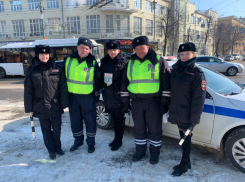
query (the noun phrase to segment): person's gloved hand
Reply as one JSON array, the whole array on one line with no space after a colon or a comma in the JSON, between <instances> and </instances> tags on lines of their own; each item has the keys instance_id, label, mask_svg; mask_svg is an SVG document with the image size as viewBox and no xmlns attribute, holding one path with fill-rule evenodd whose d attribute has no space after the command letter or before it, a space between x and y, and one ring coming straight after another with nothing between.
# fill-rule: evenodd
<instances>
[{"instance_id":1,"label":"person's gloved hand","mask_svg":"<svg viewBox=\"0 0 245 182\"><path fill-rule=\"evenodd\" d=\"M124 110L125 108L125 113L129 113L131 110L131 106L129 102L123 102Z\"/></svg>"}]
</instances>

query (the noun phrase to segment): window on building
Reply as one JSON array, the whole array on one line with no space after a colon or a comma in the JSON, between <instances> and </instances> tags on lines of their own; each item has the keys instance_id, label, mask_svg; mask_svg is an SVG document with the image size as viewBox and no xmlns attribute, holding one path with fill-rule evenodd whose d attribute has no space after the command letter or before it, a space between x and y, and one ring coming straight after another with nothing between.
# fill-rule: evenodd
<instances>
[{"instance_id":1,"label":"window on building","mask_svg":"<svg viewBox=\"0 0 245 182\"><path fill-rule=\"evenodd\" d=\"M59 8L59 0L46 0L47 2L47 9L54 9Z\"/></svg>"},{"instance_id":2,"label":"window on building","mask_svg":"<svg viewBox=\"0 0 245 182\"><path fill-rule=\"evenodd\" d=\"M113 15L106 15L106 33L113 33L114 32L113 23Z\"/></svg>"},{"instance_id":3,"label":"window on building","mask_svg":"<svg viewBox=\"0 0 245 182\"><path fill-rule=\"evenodd\" d=\"M242 28L242 34L245 34L245 28Z\"/></svg>"},{"instance_id":4,"label":"window on building","mask_svg":"<svg viewBox=\"0 0 245 182\"><path fill-rule=\"evenodd\" d=\"M87 24L87 33L100 33L100 15L88 15L90 16L86 16Z\"/></svg>"},{"instance_id":5,"label":"window on building","mask_svg":"<svg viewBox=\"0 0 245 182\"><path fill-rule=\"evenodd\" d=\"M198 30L196 30L196 39L200 40L198 39L200 39L200 35Z\"/></svg>"},{"instance_id":6,"label":"window on building","mask_svg":"<svg viewBox=\"0 0 245 182\"><path fill-rule=\"evenodd\" d=\"M231 26L230 30L233 31L235 31L235 26Z\"/></svg>"},{"instance_id":7,"label":"window on building","mask_svg":"<svg viewBox=\"0 0 245 182\"><path fill-rule=\"evenodd\" d=\"M162 15L162 6L157 4L156 7L156 14Z\"/></svg>"},{"instance_id":8,"label":"window on building","mask_svg":"<svg viewBox=\"0 0 245 182\"><path fill-rule=\"evenodd\" d=\"M87 6L91 6L95 4L97 1L98 0L87 0L86 3Z\"/></svg>"},{"instance_id":9,"label":"window on building","mask_svg":"<svg viewBox=\"0 0 245 182\"><path fill-rule=\"evenodd\" d=\"M67 34L79 34L81 33L80 24L80 17L78 16L76 17L67 17Z\"/></svg>"},{"instance_id":10,"label":"window on building","mask_svg":"<svg viewBox=\"0 0 245 182\"><path fill-rule=\"evenodd\" d=\"M149 1L146 1L146 11L152 12L153 10L153 6L152 8L153 3Z\"/></svg>"},{"instance_id":11,"label":"window on building","mask_svg":"<svg viewBox=\"0 0 245 182\"><path fill-rule=\"evenodd\" d=\"M208 21L206 21L206 23L205 27L208 27Z\"/></svg>"},{"instance_id":12,"label":"window on building","mask_svg":"<svg viewBox=\"0 0 245 182\"><path fill-rule=\"evenodd\" d=\"M7 33L6 32L6 21L0 21L0 36L1 38L6 37Z\"/></svg>"},{"instance_id":13,"label":"window on building","mask_svg":"<svg viewBox=\"0 0 245 182\"><path fill-rule=\"evenodd\" d=\"M126 33L130 33L129 19L129 16L123 16L123 32Z\"/></svg>"},{"instance_id":14,"label":"window on building","mask_svg":"<svg viewBox=\"0 0 245 182\"><path fill-rule=\"evenodd\" d=\"M137 17L134 17L134 34L138 35L142 35L142 19Z\"/></svg>"},{"instance_id":15,"label":"window on building","mask_svg":"<svg viewBox=\"0 0 245 182\"><path fill-rule=\"evenodd\" d=\"M199 18L196 17L196 25L200 24L199 23Z\"/></svg>"},{"instance_id":16,"label":"window on building","mask_svg":"<svg viewBox=\"0 0 245 182\"><path fill-rule=\"evenodd\" d=\"M12 20L13 32L14 37L24 37L25 35L25 33L24 20Z\"/></svg>"},{"instance_id":17,"label":"window on building","mask_svg":"<svg viewBox=\"0 0 245 182\"><path fill-rule=\"evenodd\" d=\"M2 0L0 3L0 12L4 12L4 2Z\"/></svg>"},{"instance_id":18,"label":"window on building","mask_svg":"<svg viewBox=\"0 0 245 182\"><path fill-rule=\"evenodd\" d=\"M11 9L11 11L22 11L22 5L21 1L10 1Z\"/></svg>"},{"instance_id":19,"label":"window on building","mask_svg":"<svg viewBox=\"0 0 245 182\"><path fill-rule=\"evenodd\" d=\"M127 5L129 4L128 0L121 0L121 3ZM120 3L120 0L117 0L117 3Z\"/></svg>"},{"instance_id":20,"label":"window on building","mask_svg":"<svg viewBox=\"0 0 245 182\"><path fill-rule=\"evenodd\" d=\"M32 19L28 20L30 21L30 36L42 36L43 34L42 24L42 20L40 19Z\"/></svg>"},{"instance_id":21,"label":"window on building","mask_svg":"<svg viewBox=\"0 0 245 182\"><path fill-rule=\"evenodd\" d=\"M48 21L48 29L49 35L60 35L61 33L61 23L60 18L49 18Z\"/></svg>"},{"instance_id":22,"label":"window on building","mask_svg":"<svg viewBox=\"0 0 245 182\"><path fill-rule=\"evenodd\" d=\"M201 40L205 39L204 38L204 32L202 30L200 33L201 38L200 36Z\"/></svg>"},{"instance_id":23,"label":"window on building","mask_svg":"<svg viewBox=\"0 0 245 182\"><path fill-rule=\"evenodd\" d=\"M162 23L160 22L156 22L156 36L161 37L162 35Z\"/></svg>"},{"instance_id":24,"label":"window on building","mask_svg":"<svg viewBox=\"0 0 245 182\"><path fill-rule=\"evenodd\" d=\"M191 23L194 24L194 16L191 16Z\"/></svg>"},{"instance_id":25,"label":"window on building","mask_svg":"<svg viewBox=\"0 0 245 182\"><path fill-rule=\"evenodd\" d=\"M35 10L39 9L38 6L40 6L40 0L28 0L28 6L29 10Z\"/></svg>"},{"instance_id":26,"label":"window on building","mask_svg":"<svg viewBox=\"0 0 245 182\"><path fill-rule=\"evenodd\" d=\"M116 15L116 20L117 32L120 32L121 30L121 21L120 23L121 19L120 21L120 15Z\"/></svg>"},{"instance_id":27,"label":"window on building","mask_svg":"<svg viewBox=\"0 0 245 182\"><path fill-rule=\"evenodd\" d=\"M141 0L134 0L134 7L140 9L142 9L142 5Z\"/></svg>"},{"instance_id":28,"label":"window on building","mask_svg":"<svg viewBox=\"0 0 245 182\"><path fill-rule=\"evenodd\" d=\"M79 5L78 0L73 1L69 0L66 0L66 7L68 8L72 8L80 6Z\"/></svg>"},{"instance_id":29,"label":"window on building","mask_svg":"<svg viewBox=\"0 0 245 182\"><path fill-rule=\"evenodd\" d=\"M153 25L153 21L151 20L146 20L146 35L152 35L152 34L153 30L152 32Z\"/></svg>"},{"instance_id":30,"label":"window on building","mask_svg":"<svg viewBox=\"0 0 245 182\"><path fill-rule=\"evenodd\" d=\"M106 0L106 3L109 2L111 3L107 3L109 4L113 4L113 0ZM111 1L112 2L110 2L110 1Z\"/></svg>"},{"instance_id":31,"label":"window on building","mask_svg":"<svg viewBox=\"0 0 245 182\"><path fill-rule=\"evenodd\" d=\"M190 40L194 40L194 35L195 37L194 33L194 29L191 29L190 32Z\"/></svg>"}]
</instances>

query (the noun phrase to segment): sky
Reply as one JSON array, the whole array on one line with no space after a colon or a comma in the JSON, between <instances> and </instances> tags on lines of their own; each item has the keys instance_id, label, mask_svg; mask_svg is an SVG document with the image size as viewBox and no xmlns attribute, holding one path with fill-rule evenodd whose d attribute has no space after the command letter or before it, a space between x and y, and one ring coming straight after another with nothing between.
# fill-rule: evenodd
<instances>
[{"instance_id":1,"label":"sky","mask_svg":"<svg viewBox=\"0 0 245 182\"><path fill-rule=\"evenodd\" d=\"M202 10L206 10L210 9L216 12L217 12L219 17L233 16L233 15L239 18L241 16L245 18L245 0L189 0L189 2L197 4L196 5L196 9Z\"/></svg>"}]
</instances>

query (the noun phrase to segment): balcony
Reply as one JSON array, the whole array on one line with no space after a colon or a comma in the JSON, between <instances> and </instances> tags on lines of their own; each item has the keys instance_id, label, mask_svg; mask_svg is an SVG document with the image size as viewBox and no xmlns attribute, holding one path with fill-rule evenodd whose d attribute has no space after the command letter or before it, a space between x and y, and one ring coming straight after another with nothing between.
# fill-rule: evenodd
<instances>
[{"instance_id":1,"label":"balcony","mask_svg":"<svg viewBox=\"0 0 245 182\"><path fill-rule=\"evenodd\" d=\"M109 12L107 11L117 11L121 12L119 11L126 13L134 13L138 11L135 9L134 9L128 5L119 3L115 3L117 4L113 4L111 5L109 4L100 8L100 9L103 13L103 11Z\"/></svg>"}]
</instances>

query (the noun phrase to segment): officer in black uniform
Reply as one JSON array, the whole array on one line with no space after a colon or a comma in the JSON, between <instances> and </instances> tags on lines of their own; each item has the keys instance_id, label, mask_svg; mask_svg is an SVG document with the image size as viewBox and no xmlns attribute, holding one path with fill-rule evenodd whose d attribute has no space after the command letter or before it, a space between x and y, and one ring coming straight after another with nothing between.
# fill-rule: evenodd
<instances>
[{"instance_id":1,"label":"officer in black uniform","mask_svg":"<svg viewBox=\"0 0 245 182\"><path fill-rule=\"evenodd\" d=\"M162 138L162 115L168 111L168 109L170 98L170 70L166 61L152 50L149 46L149 39L145 36L141 36L133 39L133 46L136 53L132 55L127 65L123 76L121 88L121 93L122 101L126 110L130 109L130 98L132 98L132 115L134 122L134 131L136 148L136 152L133 157L133 161L139 161L145 156L147 148L147 138L149 139L150 147L150 164L158 164Z\"/></svg>"},{"instance_id":2,"label":"officer in black uniform","mask_svg":"<svg viewBox=\"0 0 245 182\"><path fill-rule=\"evenodd\" d=\"M108 51L108 54L101 60L100 71L100 87L105 89L102 91L103 99L105 103L106 107L106 109L111 116L112 116L114 125L115 136L114 140L108 145L110 146L112 151L115 151L119 149L122 145L122 139L123 137L125 124L124 109L121 99L120 92L121 82L126 63L126 61L122 56L120 52L120 42L116 40L111 40L106 43L106 47Z\"/></svg>"},{"instance_id":3,"label":"officer in black uniform","mask_svg":"<svg viewBox=\"0 0 245 182\"><path fill-rule=\"evenodd\" d=\"M97 62L94 56L90 52L92 48L92 42L88 39L83 37L79 37L77 45L77 51L71 54L66 57L63 63L63 70L66 74L66 79L70 98L69 107L69 111L73 136L75 140L73 145L71 146L70 151L74 151L78 149L82 145L84 141L83 124L83 119L86 126L86 133L87 137L86 140L88 147L88 153L93 153L95 150L95 138L97 126L96 123L96 106L95 102L99 99L100 94L99 81L99 67Z\"/></svg>"},{"instance_id":4,"label":"officer in black uniform","mask_svg":"<svg viewBox=\"0 0 245 182\"><path fill-rule=\"evenodd\" d=\"M49 153L50 159L55 159L56 157L55 151L60 155L64 155L64 151L61 148L60 133L61 135L61 116L64 112L63 113L63 109L69 105L69 98L68 93L67 86L64 73L62 71L62 67L56 66L54 60L50 56L50 47L43 45L37 45L35 48L36 55L33 60L33 64L27 69L26 75L24 83L24 97L25 113L33 113L33 116L39 118L40 123L44 141L46 147Z\"/></svg>"},{"instance_id":5,"label":"officer in black uniform","mask_svg":"<svg viewBox=\"0 0 245 182\"><path fill-rule=\"evenodd\" d=\"M195 65L196 57L196 48L194 43L188 42L179 46L180 59L172 66L171 79L171 93L172 91L169 113L169 120L172 124L176 124L179 129L180 137L182 138L187 130L191 126L193 127L200 122L200 117L202 113L204 105L206 94L206 83L205 76L202 70ZM182 146L182 158L180 164L174 167L174 172L171 174L174 176L179 176L186 172L191 168L190 156L191 146L191 140L192 134L189 134L186 138Z\"/></svg>"}]
</instances>

